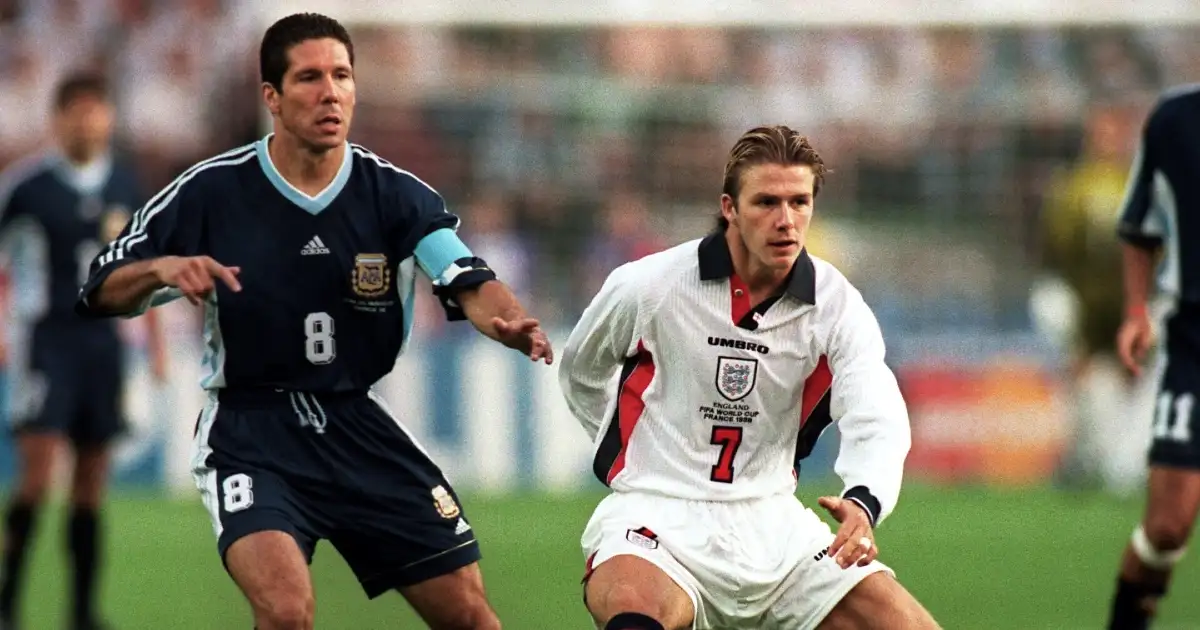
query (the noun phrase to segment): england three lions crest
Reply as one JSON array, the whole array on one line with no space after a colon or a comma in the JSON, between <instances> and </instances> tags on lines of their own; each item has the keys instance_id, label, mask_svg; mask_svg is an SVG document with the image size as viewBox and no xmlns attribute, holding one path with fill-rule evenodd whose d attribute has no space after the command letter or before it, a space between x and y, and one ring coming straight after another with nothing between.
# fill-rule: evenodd
<instances>
[{"instance_id":1,"label":"england three lions crest","mask_svg":"<svg viewBox=\"0 0 1200 630\"><path fill-rule=\"evenodd\" d=\"M355 257L355 264L352 274L352 286L355 293L360 296L370 298L382 296L388 291L390 284L390 271L388 267L386 254L360 254Z\"/></svg>"},{"instance_id":2,"label":"england three lions crest","mask_svg":"<svg viewBox=\"0 0 1200 630\"><path fill-rule=\"evenodd\" d=\"M737 401L746 397L754 388L756 381L758 363L757 359L748 359L720 356L718 360L715 382L718 392L729 401Z\"/></svg>"}]
</instances>

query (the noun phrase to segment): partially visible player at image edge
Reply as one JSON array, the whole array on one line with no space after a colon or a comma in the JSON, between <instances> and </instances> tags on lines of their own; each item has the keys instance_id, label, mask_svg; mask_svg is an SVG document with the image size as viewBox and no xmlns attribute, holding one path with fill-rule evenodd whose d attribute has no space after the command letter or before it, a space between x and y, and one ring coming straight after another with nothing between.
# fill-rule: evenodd
<instances>
[{"instance_id":1,"label":"partially visible player at image edge","mask_svg":"<svg viewBox=\"0 0 1200 630\"><path fill-rule=\"evenodd\" d=\"M910 437L907 411L894 376L884 361L884 344L878 324L859 292L834 267L805 250L805 237L825 173L824 163L805 137L785 126L753 128L737 140L727 159L717 229L708 235L624 265L612 272L575 327L563 351L559 380L569 407L595 441L594 473L613 491L597 507L583 534L585 603L599 627L608 630L875 628L935 629L937 623L878 560L874 531L897 503ZM818 499L840 525L837 534L795 497L800 461L809 455L820 433L836 420L842 439L835 469L846 485L843 494Z\"/></svg>"},{"instance_id":2,"label":"partially visible player at image edge","mask_svg":"<svg viewBox=\"0 0 1200 630\"><path fill-rule=\"evenodd\" d=\"M96 598L105 565L102 505L108 482L113 445L125 431L124 396L128 373L125 344L114 321L83 321L73 313L76 294L94 256L126 224L131 210L145 202L134 168L112 149L112 135L117 114L104 77L86 72L68 74L59 81L53 106L54 148L18 161L0 177L0 256L12 282L2 301L4 334L0 352L6 355L10 391L8 415L18 458L17 478L4 519L4 557L0 581L0 630L22 628L20 608L28 558L58 462L71 455L70 502L66 542L71 565L72 608L67 617L74 630L96 630L104 627ZM159 382L165 381L166 363L162 334L154 313L144 318L151 374Z\"/></svg>"},{"instance_id":3,"label":"partially visible player at image edge","mask_svg":"<svg viewBox=\"0 0 1200 630\"><path fill-rule=\"evenodd\" d=\"M334 19L318 14L296 14L279 20L264 32L260 54L263 101L273 117L273 134L192 166L136 213L129 227L95 261L77 306L84 316L128 315L180 295L205 308L207 403L196 426L193 472L204 503L210 514L224 566L249 602L258 630L310 630L315 624L315 598L308 565L318 541L327 539L351 567L369 599L398 590L431 628L493 630L501 626L485 595L475 533L447 477L371 387L393 369L411 334L416 273L427 274L450 320L468 320L483 334L538 361L552 362L552 351L544 333L492 271L456 235L459 220L430 185L347 139L356 101L353 43L345 28Z\"/></svg>"},{"instance_id":4,"label":"partially visible player at image edge","mask_svg":"<svg viewBox=\"0 0 1200 630\"><path fill-rule=\"evenodd\" d=\"M1169 584L1174 567L1182 560L1200 505L1200 410L1196 407L1200 389L1200 212L1200 145L1195 141L1200 133L1200 86L1192 85L1171 90L1158 101L1145 124L1127 188L1118 228L1122 243L1125 316L1116 338L1117 353L1133 377L1153 378L1159 382L1159 393L1153 419L1129 418L1129 422L1152 421L1146 511L1122 553L1117 586L1112 599L1108 627L1112 630L1141 630L1149 628ZM1153 374L1143 375L1142 365L1155 343L1156 323L1160 331Z\"/></svg>"}]
</instances>

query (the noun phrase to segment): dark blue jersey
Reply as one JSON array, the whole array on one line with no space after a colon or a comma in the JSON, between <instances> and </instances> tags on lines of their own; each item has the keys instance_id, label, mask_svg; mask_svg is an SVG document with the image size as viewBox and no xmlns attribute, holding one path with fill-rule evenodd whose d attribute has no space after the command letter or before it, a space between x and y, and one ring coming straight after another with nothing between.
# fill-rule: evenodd
<instances>
[{"instance_id":1,"label":"dark blue jersey","mask_svg":"<svg viewBox=\"0 0 1200 630\"><path fill-rule=\"evenodd\" d=\"M1158 101L1144 127L1121 214L1118 231L1124 242L1150 249L1163 248L1164 255L1160 266L1157 284L1160 292L1185 303L1200 304L1200 86L1188 86L1169 91Z\"/></svg>"},{"instance_id":2,"label":"dark blue jersey","mask_svg":"<svg viewBox=\"0 0 1200 630\"><path fill-rule=\"evenodd\" d=\"M73 166L56 153L26 158L7 170L0 185L0 248L7 259L11 285L10 299L15 319L28 326L46 323L63 326L86 327L116 335L112 322L88 322L80 319L73 313L79 287L87 278L89 265L105 244L115 236L129 218L130 211L143 203L135 173L121 162L105 157L85 167Z\"/></svg>"},{"instance_id":3,"label":"dark blue jersey","mask_svg":"<svg viewBox=\"0 0 1200 630\"><path fill-rule=\"evenodd\" d=\"M206 305L205 388L268 387L315 393L364 391L391 371L412 329L414 281L418 268L431 278L451 320L464 317L453 301L453 293L496 277L455 235L460 219L448 212L439 193L413 175L392 165L360 146L348 144L343 164L327 190L310 197L288 184L273 166L267 152L270 137L192 166L138 211L123 233L95 260L77 306L82 315L107 316L89 305L88 296L115 270L128 263L169 255L187 256L208 255L223 265L240 267L241 292L234 293L221 283ZM162 290L146 306L174 297L172 290Z\"/></svg>"}]
</instances>

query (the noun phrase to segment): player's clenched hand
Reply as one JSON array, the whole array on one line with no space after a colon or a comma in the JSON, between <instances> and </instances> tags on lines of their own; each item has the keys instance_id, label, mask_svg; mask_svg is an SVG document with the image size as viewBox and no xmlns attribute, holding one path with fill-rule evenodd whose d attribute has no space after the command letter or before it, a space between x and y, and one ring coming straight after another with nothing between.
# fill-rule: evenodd
<instances>
[{"instance_id":1,"label":"player's clenched hand","mask_svg":"<svg viewBox=\"0 0 1200 630\"><path fill-rule=\"evenodd\" d=\"M1154 341L1153 326L1148 313L1131 313L1121 325L1117 335L1117 350L1121 361L1126 368L1134 377L1141 376L1141 367L1146 355Z\"/></svg>"},{"instance_id":2,"label":"player's clenched hand","mask_svg":"<svg viewBox=\"0 0 1200 630\"><path fill-rule=\"evenodd\" d=\"M242 289L237 277L240 272L240 267L227 267L207 256L195 256L193 257L164 257L156 260L153 268L156 278L166 286L176 288L193 304L198 305L204 302L215 288L215 280L219 279L231 290L237 292Z\"/></svg>"},{"instance_id":3,"label":"player's clenched hand","mask_svg":"<svg viewBox=\"0 0 1200 630\"><path fill-rule=\"evenodd\" d=\"M508 321L498 317L491 320L499 341L508 347L524 352L532 361L544 360L547 365L553 363L553 350L547 337L536 319L528 318Z\"/></svg>"},{"instance_id":4,"label":"player's clenched hand","mask_svg":"<svg viewBox=\"0 0 1200 630\"><path fill-rule=\"evenodd\" d=\"M855 564L866 566L878 556L878 549L875 543L870 518L864 509L853 501L833 496L826 496L818 499L818 503L824 508L841 524L835 538L828 551L829 555L835 559L842 568L847 568Z\"/></svg>"}]
</instances>

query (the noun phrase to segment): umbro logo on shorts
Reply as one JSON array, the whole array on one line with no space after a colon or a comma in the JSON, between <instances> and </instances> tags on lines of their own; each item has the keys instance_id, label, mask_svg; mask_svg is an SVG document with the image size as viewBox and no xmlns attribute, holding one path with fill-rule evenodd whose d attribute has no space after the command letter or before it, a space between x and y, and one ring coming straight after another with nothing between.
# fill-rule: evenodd
<instances>
[{"instance_id":1,"label":"umbro logo on shorts","mask_svg":"<svg viewBox=\"0 0 1200 630\"><path fill-rule=\"evenodd\" d=\"M643 527L636 529L631 529L627 530L626 538L631 543L649 550L657 549L659 545L656 534L648 528Z\"/></svg>"}]
</instances>

